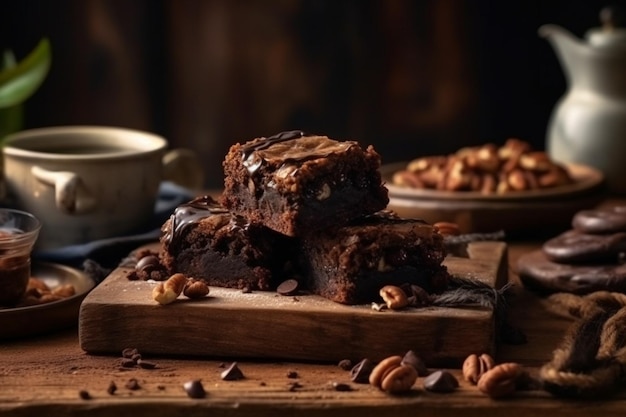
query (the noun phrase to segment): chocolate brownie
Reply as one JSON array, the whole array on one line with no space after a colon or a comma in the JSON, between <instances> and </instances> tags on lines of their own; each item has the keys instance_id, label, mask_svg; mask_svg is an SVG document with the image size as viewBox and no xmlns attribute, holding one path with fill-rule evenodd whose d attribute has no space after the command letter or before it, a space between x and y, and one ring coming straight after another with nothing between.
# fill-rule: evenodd
<instances>
[{"instance_id":1,"label":"chocolate brownie","mask_svg":"<svg viewBox=\"0 0 626 417\"><path fill-rule=\"evenodd\" d=\"M225 182L221 203L232 212L243 216L253 223L262 224L286 235L297 236L311 230L321 229L346 223L352 219L384 209L388 203L388 192L381 179L379 154L370 146L364 149L355 141L337 141L325 136L310 135L300 131L288 131L269 137L257 138L244 144L236 144L231 147L223 162Z\"/></svg>"},{"instance_id":2,"label":"chocolate brownie","mask_svg":"<svg viewBox=\"0 0 626 417\"><path fill-rule=\"evenodd\" d=\"M242 217L232 214L208 196L203 196L177 207L169 219L162 225L160 260L170 274L179 272L198 279L202 279L212 286L266 290L273 289L283 278L293 254L293 242L287 237L262 226L251 224Z\"/></svg>"},{"instance_id":3,"label":"chocolate brownie","mask_svg":"<svg viewBox=\"0 0 626 417\"><path fill-rule=\"evenodd\" d=\"M532 289L545 292L569 292L577 294L584 294L596 291L607 291L626 292L626 264L590 264L580 265L566 264L550 261L542 250L537 250L523 255L518 259L517 266L519 276L525 286Z\"/></svg>"},{"instance_id":4,"label":"chocolate brownie","mask_svg":"<svg viewBox=\"0 0 626 417\"><path fill-rule=\"evenodd\" d=\"M576 230L569 230L545 242L542 247L543 251L548 259L555 262L564 263L617 262L623 255L623 253L626 249L626 233L622 232L610 234L592 234L582 233Z\"/></svg>"},{"instance_id":5,"label":"chocolate brownie","mask_svg":"<svg viewBox=\"0 0 626 417\"><path fill-rule=\"evenodd\" d=\"M420 220L403 219L391 212L383 211L353 221L343 226L319 231L303 237L303 262L306 272L308 289L317 294L339 303L348 304L360 304L380 300L379 289L386 285L399 285L407 284L418 285L430 293L442 292L447 286L449 274L442 262L445 256L443 237L430 225Z\"/></svg>"},{"instance_id":6,"label":"chocolate brownie","mask_svg":"<svg viewBox=\"0 0 626 417\"><path fill-rule=\"evenodd\" d=\"M576 213L572 220L572 224L573 228L584 233L595 234L601 234L621 232L626 232L626 206L619 206L609 209L582 210Z\"/></svg>"}]
</instances>

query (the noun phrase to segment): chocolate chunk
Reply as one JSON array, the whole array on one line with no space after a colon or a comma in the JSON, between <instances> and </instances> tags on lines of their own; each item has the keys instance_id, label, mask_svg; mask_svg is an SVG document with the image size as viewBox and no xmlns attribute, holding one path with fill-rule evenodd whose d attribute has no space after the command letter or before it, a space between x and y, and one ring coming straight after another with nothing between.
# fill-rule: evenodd
<instances>
[{"instance_id":1,"label":"chocolate chunk","mask_svg":"<svg viewBox=\"0 0 626 417\"><path fill-rule=\"evenodd\" d=\"M120 362L120 365L125 368L131 368L135 366L136 364L137 363L133 360L129 358L122 358Z\"/></svg>"},{"instance_id":2,"label":"chocolate chunk","mask_svg":"<svg viewBox=\"0 0 626 417\"><path fill-rule=\"evenodd\" d=\"M346 371L350 370L353 366L352 361L348 359L343 359L338 363L338 367Z\"/></svg>"},{"instance_id":3,"label":"chocolate chunk","mask_svg":"<svg viewBox=\"0 0 626 417\"><path fill-rule=\"evenodd\" d=\"M297 280L293 279L289 279L284 281L277 287L277 291L279 294L287 296L296 294L298 290L299 284Z\"/></svg>"},{"instance_id":4,"label":"chocolate chunk","mask_svg":"<svg viewBox=\"0 0 626 417\"><path fill-rule=\"evenodd\" d=\"M369 377L374 367L374 365L369 359L365 358L358 363L352 368L351 373L351 380L356 383L365 383L365 384L369 383Z\"/></svg>"},{"instance_id":5,"label":"chocolate chunk","mask_svg":"<svg viewBox=\"0 0 626 417\"><path fill-rule=\"evenodd\" d=\"M333 382L332 385L335 390L343 392L352 391L352 387L348 384L345 383Z\"/></svg>"},{"instance_id":6,"label":"chocolate chunk","mask_svg":"<svg viewBox=\"0 0 626 417\"><path fill-rule=\"evenodd\" d=\"M401 364L405 365L409 365L415 368L417 372L418 376L426 376L430 374L425 364L421 358L413 351L409 350L404 356L401 362Z\"/></svg>"},{"instance_id":7,"label":"chocolate chunk","mask_svg":"<svg viewBox=\"0 0 626 417\"><path fill-rule=\"evenodd\" d=\"M122 350L122 357L127 358L132 358L132 356L139 353L137 349L135 348L126 348Z\"/></svg>"},{"instance_id":8,"label":"chocolate chunk","mask_svg":"<svg viewBox=\"0 0 626 417\"><path fill-rule=\"evenodd\" d=\"M449 393L454 391L459 385L458 381L449 371L439 370L434 372L425 378L423 382L424 388L425 389L432 392L443 393Z\"/></svg>"},{"instance_id":9,"label":"chocolate chunk","mask_svg":"<svg viewBox=\"0 0 626 417\"><path fill-rule=\"evenodd\" d=\"M117 389L117 387L114 381L111 381L108 386L107 389L107 393L110 395L114 395Z\"/></svg>"},{"instance_id":10,"label":"chocolate chunk","mask_svg":"<svg viewBox=\"0 0 626 417\"><path fill-rule=\"evenodd\" d=\"M90 394L87 390L80 390L79 393L79 397L84 400L88 400L92 398Z\"/></svg>"},{"instance_id":11,"label":"chocolate chunk","mask_svg":"<svg viewBox=\"0 0 626 417\"><path fill-rule=\"evenodd\" d=\"M147 369L153 369L157 367L157 364L153 362L144 360L143 359L139 359L137 362L137 364L140 368Z\"/></svg>"},{"instance_id":12,"label":"chocolate chunk","mask_svg":"<svg viewBox=\"0 0 626 417\"><path fill-rule=\"evenodd\" d=\"M137 390L141 388L137 379L133 378L131 378L126 382L125 387L130 390Z\"/></svg>"},{"instance_id":13,"label":"chocolate chunk","mask_svg":"<svg viewBox=\"0 0 626 417\"><path fill-rule=\"evenodd\" d=\"M161 267L158 257L153 255L149 255L141 258L136 264L135 269L140 272L150 273L151 270L157 269Z\"/></svg>"},{"instance_id":14,"label":"chocolate chunk","mask_svg":"<svg viewBox=\"0 0 626 417\"><path fill-rule=\"evenodd\" d=\"M221 373L221 379L227 381L231 381L243 379L245 378L244 375L240 369L237 364L237 362L233 362L230 366Z\"/></svg>"},{"instance_id":15,"label":"chocolate chunk","mask_svg":"<svg viewBox=\"0 0 626 417\"><path fill-rule=\"evenodd\" d=\"M299 377L298 372L294 370L291 370L287 372L287 378L294 379Z\"/></svg>"},{"instance_id":16,"label":"chocolate chunk","mask_svg":"<svg viewBox=\"0 0 626 417\"><path fill-rule=\"evenodd\" d=\"M206 392L200 380L193 380L184 382L183 387L188 396L188 397L196 399L200 398L204 398L206 396Z\"/></svg>"}]
</instances>

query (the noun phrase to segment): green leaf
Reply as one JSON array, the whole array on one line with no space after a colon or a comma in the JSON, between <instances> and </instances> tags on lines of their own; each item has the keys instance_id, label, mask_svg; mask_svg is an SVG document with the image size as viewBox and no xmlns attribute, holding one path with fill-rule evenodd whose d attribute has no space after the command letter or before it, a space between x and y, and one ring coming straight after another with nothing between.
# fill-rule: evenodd
<instances>
[{"instance_id":1,"label":"green leaf","mask_svg":"<svg viewBox=\"0 0 626 417\"><path fill-rule=\"evenodd\" d=\"M3 54L2 61L0 64L0 71L8 70L9 69L14 68L17 64L17 62L13 53L11 50L5 50Z\"/></svg>"},{"instance_id":2,"label":"green leaf","mask_svg":"<svg viewBox=\"0 0 626 417\"><path fill-rule=\"evenodd\" d=\"M23 102L33 94L43 82L47 75L51 64L51 48L48 39L43 38L33 51L25 58L12 68L6 52L3 58L3 67L8 63L9 68L5 69L0 72L0 108L10 107Z\"/></svg>"}]
</instances>

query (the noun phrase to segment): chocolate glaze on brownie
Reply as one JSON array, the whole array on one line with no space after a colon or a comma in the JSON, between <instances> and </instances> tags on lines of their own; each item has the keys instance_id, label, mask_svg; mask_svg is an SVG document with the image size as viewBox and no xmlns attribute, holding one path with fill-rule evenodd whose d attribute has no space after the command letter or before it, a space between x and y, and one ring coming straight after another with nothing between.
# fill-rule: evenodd
<instances>
[{"instance_id":1,"label":"chocolate glaze on brownie","mask_svg":"<svg viewBox=\"0 0 626 417\"><path fill-rule=\"evenodd\" d=\"M391 212L383 211L378 213L355 220L344 226L309 234L303 238L303 261L308 279L308 289L314 293L343 304L358 304L380 301L379 290L386 285L400 285L407 284L418 285L430 293L439 293L447 287L449 276L447 269L442 264L446 254L444 249L443 238L432 226L420 220L403 219Z\"/></svg>"},{"instance_id":2,"label":"chocolate glaze on brownie","mask_svg":"<svg viewBox=\"0 0 626 417\"><path fill-rule=\"evenodd\" d=\"M387 190L383 185L380 173L380 157L371 146L363 150L356 141L337 141L324 136L310 135L300 131L289 131L265 138L258 138L243 144L236 144L231 147L224 161L225 185L221 203L231 211L246 218L253 223L258 223L290 236L297 236L309 230L335 226L385 208L388 202Z\"/></svg>"},{"instance_id":3,"label":"chocolate glaze on brownie","mask_svg":"<svg viewBox=\"0 0 626 417\"><path fill-rule=\"evenodd\" d=\"M180 272L192 277L205 280L209 285L234 288L242 288L266 290L275 288L282 279L293 251L293 245L290 239L262 226L252 225L242 217L232 214L208 196L203 196L177 207L172 215L162 228L160 260L170 273Z\"/></svg>"}]
</instances>

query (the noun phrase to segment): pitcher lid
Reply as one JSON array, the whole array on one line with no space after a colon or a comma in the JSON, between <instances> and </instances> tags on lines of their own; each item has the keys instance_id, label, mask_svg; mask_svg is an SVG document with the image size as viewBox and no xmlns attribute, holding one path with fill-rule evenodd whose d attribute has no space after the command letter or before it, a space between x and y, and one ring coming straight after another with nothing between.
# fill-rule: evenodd
<instances>
[{"instance_id":1,"label":"pitcher lid","mask_svg":"<svg viewBox=\"0 0 626 417\"><path fill-rule=\"evenodd\" d=\"M621 8L613 5L602 8L599 14L599 18L602 25L598 28L593 28L586 32L586 38L590 45L597 47L614 47L612 46L626 47L626 27L624 27L626 22L626 15Z\"/></svg>"}]
</instances>

